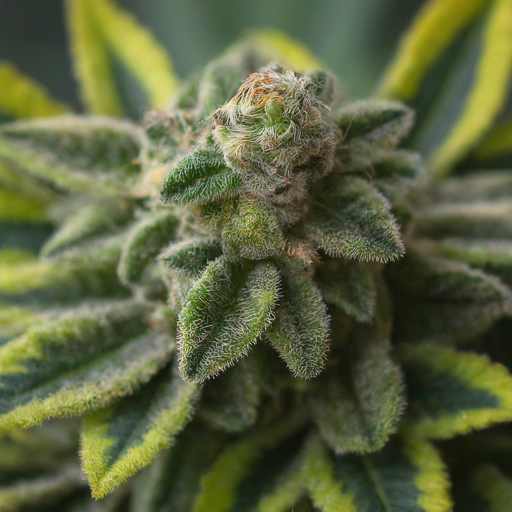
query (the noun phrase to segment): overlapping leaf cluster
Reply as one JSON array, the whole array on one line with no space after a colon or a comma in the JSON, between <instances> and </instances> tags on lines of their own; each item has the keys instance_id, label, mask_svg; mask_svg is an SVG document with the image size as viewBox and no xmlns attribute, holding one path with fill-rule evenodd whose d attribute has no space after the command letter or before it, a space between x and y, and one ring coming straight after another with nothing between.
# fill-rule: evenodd
<instances>
[{"instance_id":1,"label":"overlapping leaf cluster","mask_svg":"<svg viewBox=\"0 0 512 512\"><path fill-rule=\"evenodd\" d=\"M452 506L448 468L453 475L455 506L507 511L511 503L510 431L497 426L498 443L487 433L472 434L471 442L453 436L512 420L512 358L507 346L512 293L510 210L512 181L509 171L476 172L431 183L418 155L403 148L413 122L412 110L393 99L350 102L342 96L332 75L315 69L314 58L278 33L256 34L209 64L200 75L183 85L168 107L149 112L140 124L102 116L61 115L57 117L9 122L0 125L0 193L7 206L0 208L0 433L0 511L48 508L73 511L108 510L204 512L375 511L447 512ZM168 60L147 32L109 0L69 0L68 11L77 70L86 104L94 114L115 114L121 110L108 58L113 51L141 81L153 104L160 105L175 83ZM383 85L384 96L411 101L427 69L447 42L440 36L423 56L421 39L460 8L459 24L476 16L486 2L429 2ZM79 441L82 466L95 499L121 488L95 505L89 501L70 455L76 440L74 423L51 424L40 431L23 430L50 418L83 415ZM9 67L9 83L17 82L41 115L60 114L63 107ZM458 150L443 149L432 162L442 175L463 148L454 127ZM464 149L478 138L464 134ZM122 483L143 467L150 466L127 484ZM13 101L9 113L24 114ZM140 63L140 48L152 58ZM430 121L419 111L420 128ZM494 9L505 9L506 2L495 1Z\"/></svg>"}]
</instances>

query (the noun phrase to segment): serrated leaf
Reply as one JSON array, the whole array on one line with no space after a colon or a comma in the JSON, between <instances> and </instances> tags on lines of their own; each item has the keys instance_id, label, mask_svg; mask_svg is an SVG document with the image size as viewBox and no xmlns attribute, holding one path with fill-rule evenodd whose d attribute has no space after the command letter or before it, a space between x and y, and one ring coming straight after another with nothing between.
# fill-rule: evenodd
<instances>
[{"instance_id":1,"label":"serrated leaf","mask_svg":"<svg viewBox=\"0 0 512 512\"><path fill-rule=\"evenodd\" d=\"M263 376L262 371L262 363L253 350L250 355L240 361L233 367L228 369L221 375L206 384L203 390L200 413L202 418L206 420L216 429L222 429L228 432L237 432L245 430L253 424L257 419L262 389L261 380Z\"/></svg>"},{"instance_id":2,"label":"serrated leaf","mask_svg":"<svg viewBox=\"0 0 512 512\"><path fill-rule=\"evenodd\" d=\"M206 429L200 425L192 423L178 437L173 448L160 454L134 485L131 512L160 512L164 510L174 510L182 512L190 512L200 487L200 479L209 469L227 443L227 438L226 434Z\"/></svg>"},{"instance_id":3,"label":"serrated leaf","mask_svg":"<svg viewBox=\"0 0 512 512\"><path fill-rule=\"evenodd\" d=\"M507 476L497 467L493 465L488 464L478 467L474 472L471 479L471 490L484 500L486 506L483 510L490 512L506 512L512 509L512 480Z\"/></svg>"},{"instance_id":4,"label":"serrated leaf","mask_svg":"<svg viewBox=\"0 0 512 512\"><path fill-rule=\"evenodd\" d=\"M297 444L301 442L302 434L296 434L290 439L293 430L290 423L283 423L270 429L262 430L227 447L215 462L208 473L201 478L201 489L192 508L192 512L284 512L298 500L302 494L302 483L298 476L295 480L292 475L296 469Z\"/></svg>"},{"instance_id":5,"label":"serrated leaf","mask_svg":"<svg viewBox=\"0 0 512 512\"><path fill-rule=\"evenodd\" d=\"M470 268L467 264L458 261L422 256L411 246L405 259L389 269L389 276L395 297L395 337L400 340L459 343L472 339L484 332L497 320L507 312L510 306L511 292L500 280L477 269Z\"/></svg>"},{"instance_id":6,"label":"serrated leaf","mask_svg":"<svg viewBox=\"0 0 512 512\"><path fill-rule=\"evenodd\" d=\"M282 292L279 304L276 309L275 320L267 331L267 336L294 375L301 378L312 378L319 374L324 367L329 347L329 327L330 320L320 291L310 277L286 271L283 275Z\"/></svg>"},{"instance_id":7,"label":"serrated leaf","mask_svg":"<svg viewBox=\"0 0 512 512\"><path fill-rule=\"evenodd\" d=\"M482 12L489 3L489 0L430 0L424 4L409 30L407 31L400 44L397 55L386 72L379 92L381 96L406 100L411 100L415 95L424 76L436 60L460 31Z\"/></svg>"},{"instance_id":8,"label":"serrated leaf","mask_svg":"<svg viewBox=\"0 0 512 512\"><path fill-rule=\"evenodd\" d=\"M43 476L31 479L25 479L11 485L5 486L0 486L0 512L12 512L36 506L42 503L49 504L59 502L62 498L71 494L84 486L80 473L79 468L75 466L68 466L60 472L53 475Z\"/></svg>"},{"instance_id":9,"label":"serrated leaf","mask_svg":"<svg viewBox=\"0 0 512 512\"><path fill-rule=\"evenodd\" d=\"M342 309L357 320L362 322L370 320L374 313L376 301L376 289L372 269L367 263L336 259L329 259L318 265L315 277L315 281L320 289L323 297L326 302L333 304Z\"/></svg>"},{"instance_id":10,"label":"serrated leaf","mask_svg":"<svg viewBox=\"0 0 512 512\"><path fill-rule=\"evenodd\" d=\"M363 261L373 261L386 262L393 261L402 256L404 252L404 247L401 240L399 228L390 212L390 204L378 191L364 180L357 178L340 179L336 189L323 194L321 199L316 199L304 227L307 236L330 256L341 257Z\"/></svg>"},{"instance_id":11,"label":"serrated leaf","mask_svg":"<svg viewBox=\"0 0 512 512\"><path fill-rule=\"evenodd\" d=\"M145 90L153 107L164 107L178 87L178 80L173 70L170 59L165 50L154 38L152 33L140 25L132 15L119 7L112 0L92 0L90 4L95 21L101 34L109 48L132 73Z\"/></svg>"},{"instance_id":12,"label":"serrated leaf","mask_svg":"<svg viewBox=\"0 0 512 512\"><path fill-rule=\"evenodd\" d=\"M450 170L481 138L492 124L507 99L510 75L512 70L512 35L508 29L512 21L512 6L508 0L496 0L491 6L483 37L483 46L471 89L462 112L447 138L435 152L431 158L431 164L434 174L440 177L446 175Z\"/></svg>"},{"instance_id":13,"label":"serrated leaf","mask_svg":"<svg viewBox=\"0 0 512 512\"><path fill-rule=\"evenodd\" d=\"M359 456L339 456L327 451L319 439L314 438L310 441L305 459L305 474L310 495L315 506L324 512L447 512L452 509L449 494L449 483L443 463L436 449L426 440L416 437L411 437L404 441L395 439L387 444L384 449L374 454Z\"/></svg>"},{"instance_id":14,"label":"serrated leaf","mask_svg":"<svg viewBox=\"0 0 512 512\"><path fill-rule=\"evenodd\" d=\"M0 111L5 114L15 118L49 117L49 116L58 115L70 110L69 106L53 99L45 88L27 76L22 73L13 65L7 62L0 62Z\"/></svg>"},{"instance_id":15,"label":"serrated leaf","mask_svg":"<svg viewBox=\"0 0 512 512\"><path fill-rule=\"evenodd\" d=\"M336 123L343 133L343 144L354 144L361 143L372 144L372 147L381 147L392 149L409 131L413 122L413 111L401 103L379 100L358 100L350 103L338 111L335 116Z\"/></svg>"},{"instance_id":16,"label":"serrated leaf","mask_svg":"<svg viewBox=\"0 0 512 512\"><path fill-rule=\"evenodd\" d=\"M86 306L28 330L25 334L0 347L0 431L38 424L47 418L73 415L88 409L105 406L114 399L126 394L148 380L165 362L168 357L170 345L167 337L148 330L144 317L148 312L148 305L129 301Z\"/></svg>"},{"instance_id":17,"label":"serrated leaf","mask_svg":"<svg viewBox=\"0 0 512 512\"><path fill-rule=\"evenodd\" d=\"M135 125L127 121L118 121L103 117L83 117L66 115L57 118L15 122L4 124L0 127L0 157L38 177L48 180L62 188L101 195L127 195L130 184L140 169L136 161L140 150L141 133Z\"/></svg>"},{"instance_id":18,"label":"serrated leaf","mask_svg":"<svg viewBox=\"0 0 512 512\"><path fill-rule=\"evenodd\" d=\"M241 257L256 260L278 255L281 251L285 240L281 224L275 207L257 199L248 197L241 197L234 207L226 216L222 231L223 244L228 247Z\"/></svg>"},{"instance_id":19,"label":"serrated leaf","mask_svg":"<svg viewBox=\"0 0 512 512\"><path fill-rule=\"evenodd\" d=\"M215 148L200 148L182 159L178 163L170 172L163 182L160 195L162 201L167 204L203 204L220 199L227 199L235 197L240 193L242 186L242 179L226 166L223 155Z\"/></svg>"},{"instance_id":20,"label":"serrated leaf","mask_svg":"<svg viewBox=\"0 0 512 512\"><path fill-rule=\"evenodd\" d=\"M413 429L422 435L437 439L453 437L455 435L486 427L495 423L506 421L512 419L512 378L505 367L500 364L491 362L487 356L469 352L461 352L448 348L424 344L405 347L400 351L400 357L403 363L409 406L406 417Z\"/></svg>"},{"instance_id":21,"label":"serrated leaf","mask_svg":"<svg viewBox=\"0 0 512 512\"><path fill-rule=\"evenodd\" d=\"M184 240L170 245L160 256L160 260L164 262L166 266L170 268L177 273L192 277L197 277L208 263L222 255L222 247L219 240L211 238L194 238L190 240Z\"/></svg>"},{"instance_id":22,"label":"serrated leaf","mask_svg":"<svg viewBox=\"0 0 512 512\"><path fill-rule=\"evenodd\" d=\"M140 278L144 270L161 251L161 250L173 240L179 225L179 219L172 210L164 210L143 219L132 228L128 240L123 249L118 269L118 273L120 277L124 282L129 283L137 282Z\"/></svg>"},{"instance_id":23,"label":"serrated leaf","mask_svg":"<svg viewBox=\"0 0 512 512\"><path fill-rule=\"evenodd\" d=\"M332 370L328 371L324 378L319 381L311 397L311 406L318 426L322 435L332 449L338 454L351 453L367 453L381 449L387 441L390 435L396 431L398 420L405 406L401 372L390 356L390 344L376 328L359 326L354 328L351 341L352 350L348 353L344 352L337 359L345 358L345 363L340 363Z\"/></svg>"},{"instance_id":24,"label":"serrated leaf","mask_svg":"<svg viewBox=\"0 0 512 512\"><path fill-rule=\"evenodd\" d=\"M201 382L220 372L248 353L249 349L271 322L274 308L278 297L280 276L276 266L269 262L246 262L242 264L229 261L225 256L221 256L208 265L189 293L186 303L179 317L179 342L180 369L185 378L197 382Z\"/></svg>"},{"instance_id":25,"label":"serrated leaf","mask_svg":"<svg viewBox=\"0 0 512 512\"><path fill-rule=\"evenodd\" d=\"M123 115L123 106L115 82L111 64L104 38L97 23L92 3L88 0L66 0L65 5L66 22L73 61L74 72L79 84L79 90L82 102L89 113L96 114L106 114L116 116Z\"/></svg>"},{"instance_id":26,"label":"serrated leaf","mask_svg":"<svg viewBox=\"0 0 512 512\"><path fill-rule=\"evenodd\" d=\"M136 472L150 463L159 451L169 446L190 419L194 403L200 394L197 385L185 382L168 366L149 382L136 391L133 395L123 398L108 408L90 413L85 417L81 439L81 455L83 468L88 477L94 498L102 498Z\"/></svg>"}]
</instances>

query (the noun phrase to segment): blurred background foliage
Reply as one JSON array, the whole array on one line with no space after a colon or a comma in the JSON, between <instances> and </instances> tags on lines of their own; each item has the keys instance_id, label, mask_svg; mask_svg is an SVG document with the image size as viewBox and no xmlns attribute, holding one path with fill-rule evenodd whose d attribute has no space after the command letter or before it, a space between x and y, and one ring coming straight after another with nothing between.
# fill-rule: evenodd
<instances>
[{"instance_id":1,"label":"blurred background foliage","mask_svg":"<svg viewBox=\"0 0 512 512\"><path fill-rule=\"evenodd\" d=\"M372 93L382 72L392 56L401 35L423 2L422 0L120 0L119 4L135 14L142 23L149 27L172 56L177 73L183 78L202 68L209 60L250 30L256 28L277 28L306 44L341 79L348 93L355 98L367 96ZM67 44L62 0L0 0L0 60L12 61L20 70L46 86L53 96L72 104L80 110ZM122 93L129 106L132 117L139 118L142 95L132 80L119 66L116 72L120 74Z\"/></svg>"}]
</instances>

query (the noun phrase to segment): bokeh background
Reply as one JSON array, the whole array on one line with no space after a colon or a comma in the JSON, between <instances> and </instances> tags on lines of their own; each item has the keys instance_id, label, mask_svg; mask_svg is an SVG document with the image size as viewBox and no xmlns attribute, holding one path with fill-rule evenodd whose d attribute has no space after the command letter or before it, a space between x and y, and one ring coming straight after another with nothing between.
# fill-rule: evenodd
<instances>
[{"instance_id":1,"label":"bokeh background","mask_svg":"<svg viewBox=\"0 0 512 512\"><path fill-rule=\"evenodd\" d=\"M118 0L119 4L133 12L141 22L152 29L158 39L169 51L178 74L185 78L252 28L277 28L305 43L343 82L348 93L355 98L370 95L395 49L401 34L421 5L423 0ZM0 0L0 60L11 60L25 73L46 85L53 95L74 104L79 109L75 86L68 54L64 21L63 0ZM132 107L131 113L134 118L140 105L138 95L128 77L124 77L124 93Z\"/></svg>"}]
</instances>

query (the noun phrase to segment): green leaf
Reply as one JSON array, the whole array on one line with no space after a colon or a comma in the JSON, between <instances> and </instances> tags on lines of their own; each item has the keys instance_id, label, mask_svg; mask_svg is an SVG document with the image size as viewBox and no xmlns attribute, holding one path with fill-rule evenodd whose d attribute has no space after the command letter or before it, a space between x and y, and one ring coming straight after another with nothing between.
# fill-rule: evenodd
<instances>
[{"instance_id":1,"label":"green leaf","mask_svg":"<svg viewBox=\"0 0 512 512\"><path fill-rule=\"evenodd\" d=\"M475 18L479 15L490 2L489 0L431 0L425 3L408 31L403 38L399 47L397 55L386 72L379 92L381 96L400 99L408 101L414 98L422 80L427 72L453 39Z\"/></svg>"},{"instance_id":2,"label":"green leaf","mask_svg":"<svg viewBox=\"0 0 512 512\"><path fill-rule=\"evenodd\" d=\"M165 362L168 357L171 345L167 336L148 331L144 317L148 311L148 306L137 302L118 302L84 306L31 329L21 336L0 347L0 431L38 424L48 417L60 417L80 413L87 409L105 406L114 399L128 393L149 379Z\"/></svg>"},{"instance_id":3,"label":"green leaf","mask_svg":"<svg viewBox=\"0 0 512 512\"><path fill-rule=\"evenodd\" d=\"M225 434L207 429L198 424L191 423L177 438L175 444L171 449L160 454L135 483L133 491L133 497L132 510L139 512L160 512L164 510L175 510L181 512L190 512L200 487L200 479L210 468L226 444L227 440Z\"/></svg>"},{"instance_id":4,"label":"green leaf","mask_svg":"<svg viewBox=\"0 0 512 512\"><path fill-rule=\"evenodd\" d=\"M208 473L201 478L201 488L194 505L192 512L286 512L302 495L302 481L297 472L298 468L296 459L297 445L301 440L301 435L295 435L290 438L291 423L285 423L266 430L259 429L259 432L243 439L227 447L215 462Z\"/></svg>"},{"instance_id":5,"label":"green leaf","mask_svg":"<svg viewBox=\"0 0 512 512\"><path fill-rule=\"evenodd\" d=\"M467 264L457 261L423 256L414 248L410 246L407 256L400 262L389 268L388 274L395 297L395 335L398 340L459 343L474 339L510 310L511 292L500 280L477 269L470 268Z\"/></svg>"},{"instance_id":6,"label":"green leaf","mask_svg":"<svg viewBox=\"0 0 512 512\"><path fill-rule=\"evenodd\" d=\"M315 506L322 512L448 512L452 509L449 494L449 483L443 463L436 449L426 440L412 436L403 441L396 439L388 443L385 448L376 453L362 456L337 456L327 450L318 438L314 438L310 441L305 459L305 474L310 495Z\"/></svg>"},{"instance_id":7,"label":"green leaf","mask_svg":"<svg viewBox=\"0 0 512 512\"><path fill-rule=\"evenodd\" d=\"M82 101L87 111L93 114L106 114L116 116L123 115L123 106L115 82L111 64L104 38L98 25L93 7L93 3L88 0L65 0L66 21L75 74L79 84L79 90Z\"/></svg>"},{"instance_id":8,"label":"green leaf","mask_svg":"<svg viewBox=\"0 0 512 512\"><path fill-rule=\"evenodd\" d=\"M175 168L169 173L162 184L161 193L161 200L166 204L203 204L220 199L229 199L237 196L241 190L242 186L241 178L226 166L223 155L215 148L200 148L179 161Z\"/></svg>"},{"instance_id":9,"label":"green leaf","mask_svg":"<svg viewBox=\"0 0 512 512\"><path fill-rule=\"evenodd\" d=\"M344 144L361 143L372 144L372 148L376 146L392 149L409 131L413 122L413 111L401 103L379 100L360 100L351 102L338 111L335 116L336 123L342 131Z\"/></svg>"},{"instance_id":10,"label":"green leaf","mask_svg":"<svg viewBox=\"0 0 512 512\"><path fill-rule=\"evenodd\" d=\"M197 382L201 382L222 371L249 352L250 347L270 324L279 292L279 273L275 265L269 262L254 263L249 262L239 263L230 262L225 256L221 256L208 265L189 293L188 298L179 318L179 335L180 369L185 378Z\"/></svg>"},{"instance_id":11,"label":"green leaf","mask_svg":"<svg viewBox=\"0 0 512 512\"><path fill-rule=\"evenodd\" d=\"M25 479L7 486L0 486L0 512L11 512L39 506L43 503L46 505L57 504L64 497L71 494L84 486L80 473L79 468L75 466L67 466L60 472L53 475L43 476L31 479Z\"/></svg>"},{"instance_id":12,"label":"green leaf","mask_svg":"<svg viewBox=\"0 0 512 512\"><path fill-rule=\"evenodd\" d=\"M390 204L378 191L364 180L356 178L341 179L335 189L324 193L321 198L316 199L311 212L304 226L307 236L330 256L369 261L389 262L395 260L403 255L404 249L398 226L390 211Z\"/></svg>"},{"instance_id":13,"label":"green leaf","mask_svg":"<svg viewBox=\"0 0 512 512\"><path fill-rule=\"evenodd\" d=\"M222 429L228 432L237 432L245 430L255 422L258 416L258 410L262 390L261 379L263 378L262 365L254 349L249 356L240 361L233 367L228 369L221 375L206 384L203 390L200 412L201 416L209 422L216 429Z\"/></svg>"},{"instance_id":14,"label":"green leaf","mask_svg":"<svg viewBox=\"0 0 512 512\"><path fill-rule=\"evenodd\" d=\"M169 242L171 242L175 236L180 221L172 210L164 210L143 219L132 228L127 242L123 249L118 269L118 273L120 277L124 282L129 283L137 282L140 278L144 270Z\"/></svg>"},{"instance_id":15,"label":"green leaf","mask_svg":"<svg viewBox=\"0 0 512 512\"><path fill-rule=\"evenodd\" d=\"M61 114L70 110L69 106L53 99L45 88L27 76L23 74L13 65L7 62L0 62L0 113L16 118L47 117Z\"/></svg>"},{"instance_id":16,"label":"green leaf","mask_svg":"<svg viewBox=\"0 0 512 512\"><path fill-rule=\"evenodd\" d=\"M506 512L512 509L512 480L508 477L498 468L492 465L484 465L476 469L473 474L471 489L484 499L487 505L486 511L493 512Z\"/></svg>"},{"instance_id":17,"label":"green leaf","mask_svg":"<svg viewBox=\"0 0 512 512\"><path fill-rule=\"evenodd\" d=\"M508 0L496 0L492 5L483 38L483 46L470 93L466 101L462 112L447 138L435 152L431 159L431 164L434 174L439 177L446 175L450 170L482 137L491 126L507 99L510 75L512 70L512 34L509 29L512 19L512 6Z\"/></svg>"},{"instance_id":18,"label":"green leaf","mask_svg":"<svg viewBox=\"0 0 512 512\"><path fill-rule=\"evenodd\" d=\"M256 260L278 255L281 251L285 241L281 224L277 215L277 210L274 206L257 199L243 196L235 205L233 209L226 216L222 231L222 242L241 257Z\"/></svg>"},{"instance_id":19,"label":"green leaf","mask_svg":"<svg viewBox=\"0 0 512 512\"><path fill-rule=\"evenodd\" d=\"M152 107L164 107L178 87L178 79L174 73L170 59L165 50L154 38L149 30L141 26L133 16L119 7L112 0L91 0L90 6L97 27L109 48L132 73L147 93Z\"/></svg>"},{"instance_id":20,"label":"green leaf","mask_svg":"<svg viewBox=\"0 0 512 512\"><path fill-rule=\"evenodd\" d=\"M0 221L41 223L47 220L47 203L37 198L33 198L22 193L5 188L0 185Z\"/></svg>"},{"instance_id":21,"label":"green leaf","mask_svg":"<svg viewBox=\"0 0 512 512\"><path fill-rule=\"evenodd\" d=\"M0 308L0 345L12 338L13 338L21 334L29 327L33 327L39 323L42 319L40 313L29 308L17 306L2 306Z\"/></svg>"},{"instance_id":22,"label":"green leaf","mask_svg":"<svg viewBox=\"0 0 512 512\"><path fill-rule=\"evenodd\" d=\"M190 240L184 240L170 245L162 254L160 258L167 266L177 273L192 277L198 277L201 272L208 263L222 255L222 246L218 240L210 238L193 238Z\"/></svg>"},{"instance_id":23,"label":"green leaf","mask_svg":"<svg viewBox=\"0 0 512 512\"><path fill-rule=\"evenodd\" d=\"M312 378L319 374L324 366L329 346L329 326L330 320L327 314L326 307L322 299L322 294L310 277L286 271L283 276L282 293L276 312L275 320L267 331L267 336L294 375L301 378Z\"/></svg>"},{"instance_id":24,"label":"green leaf","mask_svg":"<svg viewBox=\"0 0 512 512\"><path fill-rule=\"evenodd\" d=\"M48 180L63 188L77 191L103 195L126 195L129 191L129 186L139 171L139 167L136 162L140 149L142 134L135 125L127 121L119 121L102 117L84 117L67 115L56 118L26 121L3 124L0 128L0 157L38 177Z\"/></svg>"},{"instance_id":25,"label":"green leaf","mask_svg":"<svg viewBox=\"0 0 512 512\"><path fill-rule=\"evenodd\" d=\"M358 326L354 328L351 341L352 350L337 357L346 360L340 370L339 364L322 378L311 395L311 406L318 426L322 435L332 449L339 454L355 452L366 453L381 449L387 441L390 435L396 431L398 420L405 406L401 373L398 367L390 357L390 343L382 338L383 334L373 327Z\"/></svg>"},{"instance_id":26,"label":"green leaf","mask_svg":"<svg viewBox=\"0 0 512 512\"><path fill-rule=\"evenodd\" d=\"M132 395L124 398L108 408L90 413L85 417L81 440L81 455L83 468L88 477L94 498L101 498L153 460L157 453L171 444L176 436L190 420L193 406L199 394L197 385L185 382L169 366Z\"/></svg>"},{"instance_id":27,"label":"green leaf","mask_svg":"<svg viewBox=\"0 0 512 512\"><path fill-rule=\"evenodd\" d=\"M465 433L497 423L512 420L512 378L505 367L500 364L492 363L487 356L469 352L459 352L449 348L425 345L403 347L400 352L400 357L403 362L409 406L407 413L407 420L415 431L424 436L436 439L450 438L457 434Z\"/></svg>"},{"instance_id":28,"label":"green leaf","mask_svg":"<svg viewBox=\"0 0 512 512\"><path fill-rule=\"evenodd\" d=\"M512 149L512 120L507 120L496 125L484 136L481 143L477 149L476 154L476 158L483 160L503 155L509 153Z\"/></svg>"},{"instance_id":29,"label":"green leaf","mask_svg":"<svg viewBox=\"0 0 512 512\"><path fill-rule=\"evenodd\" d=\"M337 259L327 259L317 267L315 279L325 301L342 309L357 320L362 322L370 320L374 313L376 302L376 289L372 269L367 263Z\"/></svg>"}]
</instances>

